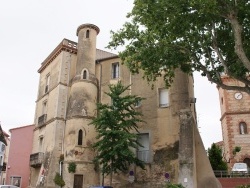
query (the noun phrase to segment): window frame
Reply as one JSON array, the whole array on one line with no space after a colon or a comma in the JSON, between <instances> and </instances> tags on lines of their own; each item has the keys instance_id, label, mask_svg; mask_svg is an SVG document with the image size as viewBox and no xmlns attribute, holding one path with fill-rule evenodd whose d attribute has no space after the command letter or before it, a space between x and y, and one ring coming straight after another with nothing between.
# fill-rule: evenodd
<instances>
[{"instance_id":1,"label":"window frame","mask_svg":"<svg viewBox=\"0 0 250 188\"><path fill-rule=\"evenodd\" d=\"M136 107L134 108L138 108L141 107L142 103L142 100L137 100L134 105Z\"/></svg>"},{"instance_id":2,"label":"window frame","mask_svg":"<svg viewBox=\"0 0 250 188\"><path fill-rule=\"evenodd\" d=\"M239 123L239 131L240 135L243 135L248 134L247 127L247 126L246 122L242 121Z\"/></svg>"},{"instance_id":3,"label":"window frame","mask_svg":"<svg viewBox=\"0 0 250 188\"><path fill-rule=\"evenodd\" d=\"M158 104L159 108L165 108L169 107L170 103L169 105L170 102L169 97L169 90L165 88L159 88L158 91L159 95L158 93ZM166 97L166 99L162 99L162 98ZM164 96L165 95L167 96Z\"/></svg>"},{"instance_id":4,"label":"window frame","mask_svg":"<svg viewBox=\"0 0 250 188\"><path fill-rule=\"evenodd\" d=\"M43 152L44 136L39 136L39 140L38 144L39 144L38 146L38 150L41 152Z\"/></svg>"},{"instance_id":5,"label":"window frame","mask_svg":"<svg viewBox=\"0 0 250 188\"><path fill-rule=\"evenodd\" d=\"M147 146L147 149L143 149L143 147L138 146L136 149L136 157L142 161L146 163L150 163L151 161L150 152L151 154L150 149L150 134L147 132L143 133L141 133L137 134L138 138L137 136L137 141L141 144L139 140L141 136L142 137L144 135L146 135L147 143L146 142ZM142 144L142 146L145 146L145 144Z\"/></svg>"},{"instance_id":6,"label":"window frame","mask_svg":"<svg viewBox=\"0 0 250 188\"><path fill-rule=\"evenodd\" d=\"M11 183L9 184L14 185L18 187L21 187L22 177L20 176L10 176L10 181ZM18 185L13 183L15 182L14 181L15 179L19 180Z\"/></svg>"},{"instance_id":7,"label":"window frame","mask_svg":"<svg viewBox=\"0 0 250 188\"><path fill-rule=\"evenodd\" d=\"M50 73L46 75L46 79L45 88L44 92L45 90L45 93L48 93L49 89L50 79Z\"/></svg>"},{"instance_id":8,"label":"window frame","mask_svg":"<svg viewBox=\"0 0 250 188\"><path fill-rule=\"evenodd\" d=\"M111 78L114 79L118 79L120 76L120 67L119 62L114 62L116 63L112 63L112 67Z\"/></svg>"},{"instance_id":9,"label":"window frame","mask_svg":"<svg viewBox=\"0 0 250 188\"><path fill-rule=\"evenodd\" d=\"M81 72L81 77L83 80L88 80L89 79L89 71L85 68L82 70L82 72ZM86 73L86 75L85 74ZM86 77L85 77L86 76Z\"/></svg>"},{"instance_id":10,"label":"window frame","mask_svg":"<svg viewBox=\"0 0 250 188\"><path fill-rule=\"evenodd\" d=\"M81 129L78 130L77 140L77 144L78 146L82 146L83 144L83 130Z\"/></svg>"},{"instance_id":11,"label":"window frame","mask_svg":"<svg viewBox=\"0 0 250 188\"><path fill-rule=\"evenodd\" d=\"M44 100L42 104L42 114L46 114L47 113L48 105L48 101L46 100Z\"/></svg>"},{"instance_id":12,"label":"window frame","mask_svg":"<svg viewBox=\"0 0 250 188\"><path fill-rule=\"evenodd\" d=\"M86 31L86 38L89 38L90 36L90 30L88 28Z\"/></svg>"}]
</instances>

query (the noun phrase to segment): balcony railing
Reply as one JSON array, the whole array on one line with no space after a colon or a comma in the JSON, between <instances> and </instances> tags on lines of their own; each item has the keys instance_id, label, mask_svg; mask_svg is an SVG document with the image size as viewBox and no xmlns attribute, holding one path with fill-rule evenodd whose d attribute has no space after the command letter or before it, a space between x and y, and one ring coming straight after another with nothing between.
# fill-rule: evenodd
<instances>
[{"instance_id":1,"label":"balcony railing","mask_svg":"<svg viewBox=\"0 0 250 188\"><path fill-rule=\"evenodd\" d=\"M40 152L32 154L30 156L30 166L36 168L36 167L40 167L42 165L44 158L44 153Z\"/></svg>"},{"instance_id":2,"label":"balcony railing","mask_svg":"<svg viewBox=\"0 0 250 188\"><path fill-rule=\"evenodd\" d=\"M44 114L38 118L38 126L41 126L45 124L47 118L47 114Z\"/></svg>"},{"instance_id":3,"label":"balcony railing","mask_svg":"<svg viewBox=\"0 0 250 188\"><path fill-rule=\"evenodd\" d=\"M143 150L141 151L137 151L137 158L141 160L142 161L146 162L147 164L149 161L149 150Z\"/></svg>"}]
</instances>

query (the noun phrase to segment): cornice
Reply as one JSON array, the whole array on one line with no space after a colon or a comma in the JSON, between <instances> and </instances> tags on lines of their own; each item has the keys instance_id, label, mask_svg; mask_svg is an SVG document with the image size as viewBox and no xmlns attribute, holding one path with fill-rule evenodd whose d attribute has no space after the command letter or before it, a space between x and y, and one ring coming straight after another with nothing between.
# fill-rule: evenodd
<instances>
[{"instance_id":1,"label":"cornice","mask_svg":"<svg viewBox=\"0 0 250 188\"><path fill-rule=\"evenodd\" d=\"M47 93L45 93L36 99L38 100L34 101L37 102L43 98L45 96L49 94L49 93L60 85L62 85L68 87L68 85L61 82L58 83L58 84L53 87L49 89Z\"/></svg>"},{"instance_id":2,"label":"cornice","mask_svg":"<svg viewBox=\"0 0 250 188\"><path fill-rule=\"evenodd\" d=\"M42 125L38 126L37 124L34 130L35 131L41 129L43 127L44 127L49 124L53 122L58 120L59 121L64 121L65 123L65 119L64 118L56 117L54 118L52 118L47 121Z\"/></svg>"},{"instance_id":3,"label":"cornice","mask_svg":"<svg viewBox=\"0 0 250 188\"><path fill-rule=\"evenodd\" d=\"M77 54L77 43L74 42L67 39L63 39L62 41L50 54L42 63L40 68L38 69L38 73L41 73L55 58L63 51L69 52L75 54Z\"/></svg>"},{"instance_id":4,"label":"cornice","mask_svg":"<svg viewBox=\"0 0 250 188\"><path fill-rule=\"evenodd\" d=\"M240 115L245 114L250 114L250 111L239 111L235 112L226 112L221 116L220 121L221 121L226 117L224 116L233 115L237 115L242 114Z\"/></svg>"}]
</instances>

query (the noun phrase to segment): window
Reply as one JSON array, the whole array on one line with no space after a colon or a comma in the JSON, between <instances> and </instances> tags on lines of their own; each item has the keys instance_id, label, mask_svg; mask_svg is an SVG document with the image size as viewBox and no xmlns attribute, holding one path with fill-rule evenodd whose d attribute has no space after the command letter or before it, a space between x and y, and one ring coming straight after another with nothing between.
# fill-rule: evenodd
<instances>
[{"instance_id":1,"label":"window","mask_svg":"<svg viewBox=\"0 0 250 188\"><path fill-rule=\"evenodd\" d=\"M159 107L165 107L169 106L169 102L168 91L167 89L159 89Z\"/></svg>"},{"instance_id":2,"label":"window","mask_svg":"<svg viewBox=\"0 0 250 188\"><path fill-rule=\"evenodd\" d=\"M45 93L47 93L49 89L50 78L50 74L49 73L46 77L46 82L45 89Z\"/></svg>"},{"instance_id":3,"label":"window","mask_svg":"<svg viewBox=\"0 0 250 188\"><path fill-rule=\"evenodd\" d=\"M247 134L247 126L245 122L240 122L239 126L240 134Z\"/></svg>"},{"instance_id":4,"label":"window","mask_svg":"<svg viewBox=\"0 0 250 188\"><path fill-rule=\"evenodd\" d=\"M135 105L136 109L137 108L141 106L141 100L137 100L134 105Z\"/></svg>"},{"instance_id":5,"label":"window","mask_svg":"<svg viewBox=\"0 0 250 188\"><path fill-rule=\"evenodd\" d=\"M112 79L119 78L119 63L117 62L118 63L113 63L112 66L112 78L114 78Z\"/></svg>"},{"instance_id":6,"label":"window","mask_svg":"<svg viewBox=\"0 0 250 188\"><path fill-rule=\"evenodd\" d=\"M4 152L5 150L5 145L3 144L2 143L1 152Z\"/></svg>"},{"instance_id":7,"label":"window","mask_svg":"<svg viewBox=\"0 0 250 188\"><path fill-rule=\"evenodd\" d=\"M40 137L39 138L39 151L43 151L43 136L42 136Z\"/></svg>"},{"instance_id":8,"label":"window","mask_svg":"<svg viewBox=\"0 0 250 188\"><path fill-rule=\"evenodd\" d=\"M81 75L82 73L82 79L88 79L89 75L87 74L89 74L87 69L83 69Z\"/></svg>"},{"instance_id":9,"label":"window","mask_svg":"<svg viewBox=\"0 0 250 188\"><path fill-rule=\"evenodd\" d=\"M46 114L47 110L47 100L43 102L43 106L42 111L43 109L42 114Z\"/></svg>"},{"instance_id":10,"label":"window","mask_svg":"<svg viewBox=\"0 0 250 188\"><path fill-rule=\"evenodd\" d=\"M117 101L116 103L112 97L111 100L111 105L113 109L117 109Z\"/></svg>"},{"instance_id":11,"label":"window","mask_svg":"<svg viewBox=\"0 0 250 188\"><path fill-rule=\"evenodd\" d=\"M3 166L3 156L0 156L0 166Z\"/></svg>"},{"instance_id":12,"label":"window","mask_svg":"<svg viewBox=\"0 0 250 188\"><path fill-rule=\"evenodd\" d=\"M141 145L142 146L138 146L137 151L137 158L141 160L141 161L148 162L149 162L149 134L147 133L142 133L144 134L139 134L138 136L138 140L137 140Z\"/></svg>"},{"instance_id":13,"label":"window","mask_svg":"<svg viewBox=\"0 0 250 188\"><path fill-rule=\"evenodd\" d=\"M90 31L88 29L86 32L86 38L89 38Z\"/></svg>"},{"instance_id":14,"label":"window","mask_svg":"<svg viewBox=\"0 0 250 188\"><path fill-rule=\"evenodd\" d=\"M83 79L87 79L87 72L88 71L84 70L83 75Z\"/></svg>"},{"instance_id":15,"label":"window","mask_svg":"<svg viewBox=\"0 0 250 188\"><path fill-rule=\"evenodd\" d=\"M9 184L17 186L18 187L22 186L21 185L21 177L13 176L10 177L10 181L11 183Z\"/></svg>"},{"instance_id":16,"label":"window","mask_svg":"<svg viewBox=\"0 0 250 188\"><path fill-rule=\"evenodd\" d=\"M78 145L82 145L83 139L83 131L80 129L78 132Z\"/></svg>"}]
</instances>

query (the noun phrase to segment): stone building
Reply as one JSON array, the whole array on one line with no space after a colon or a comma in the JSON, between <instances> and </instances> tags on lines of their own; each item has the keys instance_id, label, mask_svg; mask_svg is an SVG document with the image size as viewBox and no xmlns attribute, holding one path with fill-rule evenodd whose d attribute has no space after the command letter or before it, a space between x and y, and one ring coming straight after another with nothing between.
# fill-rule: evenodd
<instances>
[{"instance_id":1,"label":"stone building","mask_svg":"<svg viewBox=\"0 0 250 188\"><path fill-rule=\"evenodd\" d=\"M131 183L135 187L161 187L167 180L175 183L179 182L191 188L204 186L217 187L217 182L211 170L201 139L197 130L195 116L195 100L193 90L193 78L177 70L175 79L171 88L166 89L161 77L154 84L154 89L142 78L142 74L131 74L126 66L122 65L118 56L108 52L96 49L96 40L100 29L92 24L82 24L77 29L78 43L65 39L58 45L44 61L38 71L40 75L39 87L36 104L35 125L32 154L30 159L31 169L31 187L45 187L50 188L55 187L54 178L56 173L61 174L66 184L65 187L80 188L88 188L92 185L101 185L102 177L91 160L95 154L91 147L95 140L96 135L94 127L89 124L96 115L96 102L111 103L110 99L104 92L108 91L108 84L116 84L119 80L124 85L132 84L131 89L127 94L137 95L147 99L136 105L136 109L142 112L145 123L139 124L139 140L144 147L136 151L137 157L146 162L146 170L142 170L132 166L129 172L119 174L114 177L113 187L131 187ZM73 162L76 166L76 172L68 172L68 166Z\"/></svg>"},{"instance_id":2,"label":"stone building","mask_svg":"<svg viewBox=\"0 0 250 188\"><path fill-rule=\"evenodd\" d=\"M223 141L223 155L224 159L228 162L229 167L232 167L235 162L243 162L247 163L250 169L250 126L250 107L249 109L250 103L250 97L247 93L230 90L224 90L219 88L220 107L221 111L221 121ZM230 78L226 76L222 76L222 81L228 85L244 86L241 82ZM235 147L240 147L242 151L234 153Z\"/></svg>"}]
</instances>

